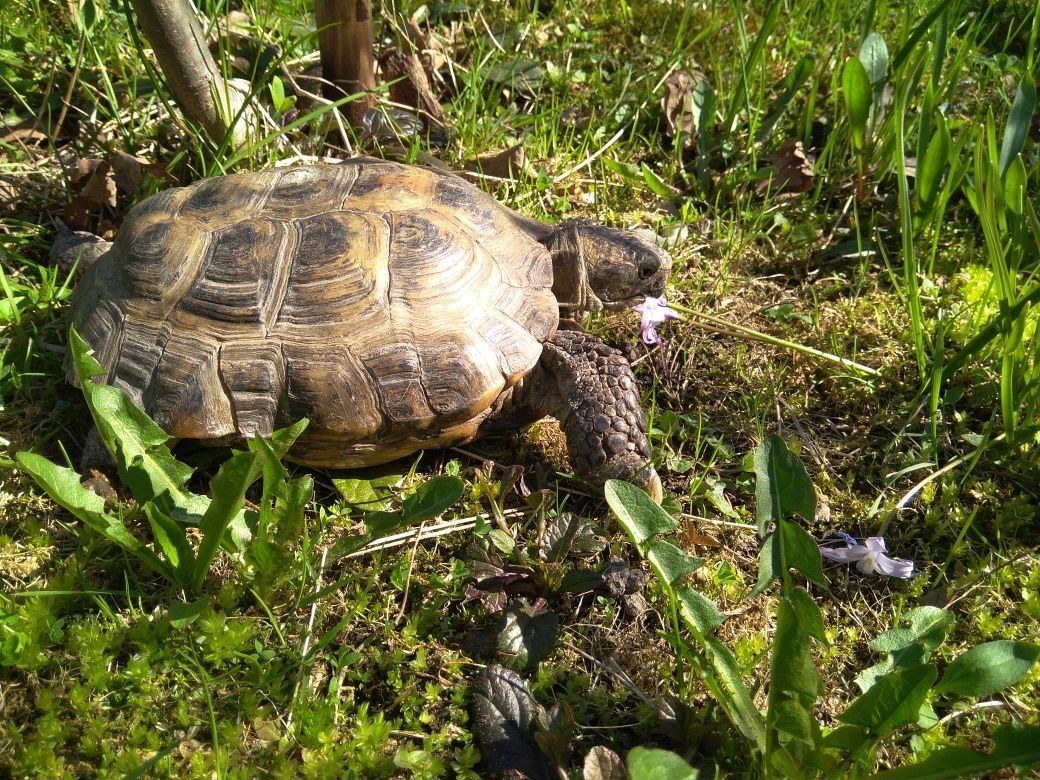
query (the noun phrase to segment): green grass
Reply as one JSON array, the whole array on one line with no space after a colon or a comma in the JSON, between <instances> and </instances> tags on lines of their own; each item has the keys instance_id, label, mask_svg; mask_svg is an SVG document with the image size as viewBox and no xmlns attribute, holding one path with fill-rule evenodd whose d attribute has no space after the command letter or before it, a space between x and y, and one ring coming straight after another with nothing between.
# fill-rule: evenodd
<instances>
[{"instance_id":1,"label":"green grass","mask_svg":"<svg viewBox=\"0 0 1040 780\"><path fill-rule=\"evenodd\" d=\"M821 503L804 527L818 540L839 529L861 538L883 532L894 555L915 559L920 575L905 583L827 567L828 588L810 587L830 643L812 650L824 690L814 712L825 730L858 694L854 677L877 660L868 644L916 606L946 606L957 622L934 659L940 668L969 647L999 639L1034 641L1040 612L1037 304L1040 233L1033 204L1040 187L1035 111L1028 104L1040 23L1034 2L754 2L559 1L492 4L397 2L402 15L420 10L446 61L440 84L452 131L443 149L417 139L408 153L434 154L451 166L520 143L531 173L486 186L512 207L538 219L586 216L675 236L675 268L668 299L733 325L693 317L662 327L666 347L646 353L630 312L595 317L589 327L631 353L651 417L653 442L682 547L707 561L688 581L730 616L718 631L760 707L767 705L769 644L791 583L748 599L759 573L751 451L770 434L780 434L806 465ZM212 141L182 122L118 6L88 3L74 20L63 5L26 0L0 10L0 514L0 775L123 775L148 764L152 776L357 776L482 777L469 701L479 666L493 661L501 616L466 592L483 559L519 567L561 622L551 654L522 673L538 703L573 715L566 766L578 768L591 747L661 746L737 776L762 770L687 666L697 646L670 613L668 590L653 579L644 590L653 610L636 619L614 597L564 588L618 555L638 567L639 556L602 501L571 479L545 479L566 465L552 425L399 463L376 474L314 475L314 501L276 546L222 552L190 593L141 567L123 548L59 508L13 466L14 453L32 449L60 464L77 459L90 421L82 396L63 380L68 298L75 281L46 260L54 223L73 196L72 163L124 152L160 166L182 184L229 169L254 169L342 144L328 110L298 102L287 129L241 152ZM1012 721L1038 722L1040 671L978 705L952 705L937 728L902 727L887 742L878 767L905 765L950 744L989 750L995 726ZM465 492L442 519L475 519L443 537L350 558L343 539L363 533L373 510L404 511L403 497L438 475L461 476ZM221 55L223 65L246 79L270 109L269 70L255 70L271 43L294 73L316 49L311 4L286 0L241 3L259 40ZM680 68L698 76L705 111L689 144L668 134L661 106L665 80ZM540 557L539 529L564 510L601 528L607 548L550 562ZM118 189L115 204L91 208L84 227L112 231L131 205L168 183L146 168L138 185ZM787 192L766 168L797 140L812 175ZM871 367L878 376L747 336L740 328ZM201 454L186 489L201 494L227 453ZM510 481L514 464L526 467L525 488L552 487L541 512ZM681 696L677 720L662 719L660 702ZM143 539L151 533L138 512L127 523ZM218 19L226 6L208 1L200 10Z\"/></svg>"}]
</instances>

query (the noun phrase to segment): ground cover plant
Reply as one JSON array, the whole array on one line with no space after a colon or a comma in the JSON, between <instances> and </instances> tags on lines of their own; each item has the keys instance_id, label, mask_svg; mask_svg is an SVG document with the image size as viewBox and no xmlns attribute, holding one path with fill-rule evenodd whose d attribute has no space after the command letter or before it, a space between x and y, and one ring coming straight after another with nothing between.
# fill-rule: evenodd
<instances>
[{"instance_id":1,"label":"ground cover plant","mask_svg":"<svg viewBox=\"0 0 1040 780\"><path fill-rule=\"evenodd\" d=\"M412 122L380 92L385 118L353 133L307 79L318 58L313 7L295 0L200 3L221 69L247 82L264 124L245 145L215 140L183 121L146 46L121 5L24 1L0 7L0 776L485 776L517 771L533 777L860 776L955 777L1038 765L1038 649L1038 260L1040 253L1036 3L957 0L834 2L389 2L375 5L377 49L414 42L445 116L441 126ZM64 382L66 353L83 379L97 370L66 319L76 269L49 260L57 220L111 239L131 205L155 191L220 173L356 151L458 170L522 213L551 221L579 215L651 230L676 260L665 299L683 318L659 322L651 339L635 311L593 316L585 325L630 356L649 411L656 466L668 493L660 508L623 482L599 491L568 475L561 434L553 424L364 471L320 473L282 461L304 421L240 452L166 447L163 434L116 391L88 384L84 394ZM105 499L83 486L74 466L94 420L117 462L118 496Z\"/></svg>"}]
</instances>

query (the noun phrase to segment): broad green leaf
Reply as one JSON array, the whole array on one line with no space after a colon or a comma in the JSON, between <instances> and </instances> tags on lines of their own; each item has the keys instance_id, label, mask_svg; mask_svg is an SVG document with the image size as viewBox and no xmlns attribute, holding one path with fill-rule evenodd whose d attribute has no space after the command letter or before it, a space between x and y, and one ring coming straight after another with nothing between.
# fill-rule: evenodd
<instances>
[{"instance_id":1,"label":"broad green leaf","mask_svg":"<svg viewBox=\"0 0 1040 780\"><path fill-rule=\"evenodd\" d=\"M608 480L603 490L608 504L637 546L641 546L648 540L658 535L676 530L677 522L664 510L642 489L630 483L618 480Z\"/></svg>"},{"instance_id":2,"label":"broad green leaf","mask_svg":"<svg viewBox=\"0 0 1040 780\"><path fill-rule=\"evenodd\" d=\"M197 522L208 506L207 500L188 491L183 486L193 473L190 467L174 458L167 445L171 438L129 399L122 390L93 381L102 371L102 367L89 353L89 348L74 328L70 328L69 336L71 352L82 391L100 436L116 462L120 477L140 504L166 493L174 505L164 509L176 519Z\"/></svg>"},{"instance_id":3,"label":"broad green leaf","mask_svg":"<svg viewBox=\"0 0 1040 780\"><path fill-rule=\"evenodd\" d=\"M740 732L753 751L764 752L766 743L766 733L764 721L761 714L755 706L748 688L744 681L739 663L731 649L711 633L722 623L722 617L712 603L692 589L681 589L677 595L683 617L711 666L711 673L704 675L704 682L736 729Z\"/></svg>"},{"instance_id":4,"label":"broad green leaf","mask_svg":"<svg viewBox=\"0 0 1040 780\"><path fill-rule=\"evenodd\" d=\"M864 726L872 735L882 737L899 727L916 722L921 708L936 677L936 669L927 663L917 666L897 669L880 678L873 687L850 703L846 710L837 716L839 721L849 724Z\"/></svg>"},{"instance_id":5,"label":"broad green leaf","mask_svg":"<svg viewBox=\"0 0 1040 780\"><path fill-rule=\"evenodd\" d=\"M824 645L828 645L825 633L823 618L818 606L811 596L804 588L796 586L790 589L786 596L803 630L815 639Z\"/></svg>"},{"instance_id":6,"label":"broad green leaf","mask_svg":"<svg viewBox=\"0 0 1040 780\"><path fill-rule=\"evenodd\" d=\"M391 474L369 479L359 478L345 478L332 480L334 486L343 498L346 503L364 510L377 510L384 511L389 510L392 503L396 488L402 483L403 476L399 474Z\"/></svg>"},{"instance_id":7,"label":"broad green leaf","mask_svg":"<svg viewBox=\"0 0 1040 780\"><path fill-rule=\"evenodd\" d=\"M488 665L477 677L473 684L471 709L473 732L482 748L489 776L500 777L548 778L556 776L551 766L539 748L534 736L539 723L545 722L547 714L531 693L526 681L512 670L498 665Z\"/></svg>"},{"instance_id":8,"label":"broad green leaf","mask_svg":"<svg viewBox=\"0 0 1040 780\"><path fill-rule=\"evenodd\" d=\"M167 612L171 626L177 629L181 629L186 627L195 621L210 605L210 597L204 596L191 603L181 602L172 602L168 608Z\"/></svg>"},{"instance_id":9,"label":"broad green leaf","mask_svg":"<svg viewBox=\"0 0 1040 780\"><path fill-rule=\"evenodd\" d=\"M542 560L553 563L557 563L564 560L581 525L587 522L575 514L568 512L564 512L548 520L538 546L538 557Z\"/></svg>"},{"instance_id":10,"label":"broad green leaf","mask_svg":"<svg viewBox=\"0 0 1040 780\"><path fill-rule=\"evenodd\" d=\"M1017 93L1011 108L1002 141L999 158L999 174L1003 178L1012 162L1017 157L1024 147L1028 134L1036 104L1036 89L1034 81L1029 74L1024 74L1019 83Z\"/></svg>"},{"instance_id":11,"label":"broad green leaf","mask_svg":"<svg viewBox=\"0 0 1040 780\"><path fill-rule=\"evenodd\" d=\"M199 523L203 536L197 555L192 586L197 590L202 586L205 576L223 541L226 532L244 505L246 491L259 477L262 470L261 458L254 452L238 452L222 465L210 483L212 502ZM238 542L235 547L245 546Z\"/></svg>"},{"instance_id":12,"label":"broad green leaf","mask_svg":"<svg viewBox=\"0 0 1040 780\"><path fill-rule=\"evenodd\" d=\"M770 523L774 523L789 514L797 514L810 523L815 519L816 507L816 496L812 483L798 458L788 450L782 438L772 434L759 444L754 453L754 465L756 477L756 506L759 534L764 539L768 532Z\"/></svg>"},{"instance_id":13,"label":"broad green leaf","mask_svg":"<svg viewBox=\"0 0 1040 780\"><path fill-rule=\"evenodd\" d=\"M909 625L891 629L881 634L870 643L870 648L876 652L895 654L904 649L908 648L914 643L921 643L930 653L941 645L955 621L953 614L943 609L929 606L921 606L909 610L900 618L899 623Z\"/></svg>"},{"instance_id":14,"label":"broad green leaf","mask_svg":"<svg viewBox=\"0 0 1040 780\"><path fill-rule=\"evenodd\" d=\"M1034 665L1040 657L1040 646L1025 642L1010 640L998 640L978 645L962 653L951 662L935 689L935 693L948 693L977 698L995 693L1019 681Z\"/></svg>"},{"instance_id":15,"label":"broad green leaf","mask_svg":"<svg viewBox=\"0 0 1040 780\"><path fill-rule=\"evenodd\" d=\"M667 750L656 748L647 748L639 746L632 749L627 755L626 763L630 780L695 780L700 776L700 772L692 767L676 754Z\"/></svg>"},{"instance_id":16,"label":"broad green leaf","mask_svg":"<svg viewBox=\"0 0 1040 780\"><path fill-rule=\"evenodd\" d=\"M284 496L278 496L273 510L272 519L277 526L275 537L275 544L285 545L296 540L300 535L303 529L306 506L313 497L314 489L314 481L311 475L307 474L301 477L289 481L285 486Z\"/></svg>"},{"instance_id":17,"label":"broad green leaf","mask_svg":"<svg viewBox=\"0 0 1040 780\"><path fill-rule=\"evenodd\" d=\"M945 118L940 113L936 120L936 127L923 155L918 161L915 180L915 192L917 199L917 214L915 215L919 222L928 217L934 209L950 154L950 136Z\"/></svg>"},{"instance_id":18,"label":"broad green leaf","mask_svg":"<svg viewBox=\"0 0 1040 780\"><path fill-rule=\"evenodd\" d=\"M854 149L861 152L865 146L870 109L873 101L873 94L869 75L860 60L854 58L847 60L843 73L843 94L850 125Z\"/></svg>"},{"instance_id":19,"label":"broad green leaf","mask_svg":"<svg viewBox=\"0 0 1040 780\"><path fill-rule=\"evenodd\" d=\"M726 620L715 603L693 588L678 588L675 594L684 618L696 628L702 635L710 635Z\"/></svg>"},{"instance_id":20,"label":"broad green leaf","mask_svg":"<svg viewBox=\"0 0 1040 780\"><path fill-rule=\"evenodd\" d=\"M695 558L689 555L675 545L663 539L650 540L645 555L648 561L655 570L656 575L673 588L679 585L683 578L702 567L704 563L703 559Z\"/></svg>"},{"instance_id":21,"label":"broad green leaf","mask_svg":"<svg viewBox=\"0 0 1040 780\"><path fill-rule=\"evenodd\" d=\"M855 680L863 693L869 690L877 680L893 668L915 666L927 663L933 652L941 645L955 620L951 613L936 607L924 606L912 609L902 616L899 622L909 624L890 629L877 637L870 644L871 649L879 653L884 653L888 656L879 663L861 672Z\"/></svg>"},{"instance_id":22,"label":"broad green leaf","mask_svg":"<svg viewBox=\"0 0 1040 780\"><path fill-rule=\"evenodd\" d=\"M857 57L864 67L872 87L876 92L880 93L880 89L888 78L889 66L889 53L884 40L878 33L872 32L863 40Z\"/></svg>"},{"instance_id":23,"label":"broad green leaf","mask_svg":"<svg viewBox=\"0 0 1040 780\"><path fill-rule=\"evenodd\" d=\"M20 467L34 479L53 500L88 526L135 557L150 569L164 577L171 583L178 583L177 573L151 549L128 530L119 516L110 514L104 510L104 498L81 484L80 475L72 469L58 466L40 455L29 452L19 452L14 456Z\"/></svg>"},{"instance_id":24,"label":"broad green leaf","mask_svg":"<svg viewBox=\"0 0 1040 780\"><path fill-rule=\"evenodd\" d=\"M776 539L777 533L771 533L764 539L760 550L758 580L750 592L748 597L755 597L764 592L773 582L779 578L779 573L782 569L779 557L779 545Z\"/></svg>"},{"instance_id":25,"label":"broad green leaf","mask_svg":"<svg viewBox=\"0 0 1040 780\"><path fill-rule=\"evenodd\" d=\"M290 448L309 425L309 421L305 418L302 418L292 425L274 431L269 438L269 443L276 456L279 460L283 459L287 454Z\"/></svg>"},{"instance_id":26,"label":"broad green leaf","mask_svg":"<svg viewBox=\"0 0 1040 780\"><path fill-rule=\"evenodd\" d=\"M788 599L782 598L778 604L775 636L771 651L771 667L766 722L772 745L785 745L792 761L797 765L805 765L819 741L819 729L812 709L822 691L822 683L812 660L810 635L804 629L793 605ZM790 744L793 739L802 742L802 746Z\"/></svg>"},{"instance_id":27,"label":"broad green leaf","mask_svg":"<svg viewBox=\"0 0 1040 780\"><path fill-rule=\"evenodd\" d=\"M282 104L285 102L285 95L284 86L279 76L273 75L269 83L269 89L273 105L277 111L281 111Z\"/></svg>"},{"instance_id":28,"label":"broad green leaf","mask_svg":"<svg viewBox=\"0 0 1040 780\"><path fill-rule=\"evenodd\" d=\"M794 568L800 572L813 583L825 587L827 582L822 569L822 558L817 543L805 530L800 524L789 520L780 520L780 528L783 545L783 561L787 567Z\"/></svg>"},{"instance_id":29,"label":"broad green leaf","mask_svg":"<svg viewBox=\"0 0 1040 780\"><path fill-rule=\"evenodd\" d=\"M978 777L1008 767L1016 767L1023 769L1040 766L1040 725L1007 724L996 727L993 731L994 748L986 754L958 746L951 746L938 749L922 761L872 775L879 780L951 780L955 778Z\"/></svg>"},{"instance_id":30,"label":"broad green leaf","mask_svg":"<svg viewBox=\"0 0 1040 780\"><path fill-rule=\"evenodd\" d=\"M657 195L663 198L670 199L675 198L675 193L653 170L648 167L646 163L641 163L641 170L644 181L649 189Z\"/></svg>"},{"instance_id":31,"label":"broad green leaf","mask_svg":"<svg viewBox=\"0 0 1040 780\"><path fill-rule=\"evenodd\" d=\"M378 511L365 514L364 519L366 535L370 541L384 536L403 527L405 523L403 515L399 512L389 512Z\"/></svg>"},{"instance_id":32,"label":"broad green leaf","mask_svg":"<svg viewBox=\"0 0 1040 780\"><path fill-rule=\"evenodd\" d=\"M433 478L421 484L411 493L405 496L402 505L402 513L407 524L416 523L435 517L457 502L461 497L464 487L462 480L454 476L442 475Z\"/></svg>"},{"instance_id":33,"label":"broad green leaf","mask_svg":"<svg viewBox=\"0 0 1040 780\"><path fill-rule=\"evenodd\" d=\"M188 540L183 527L171 518L154 503L150 502L141 507L149 522L154 538L177 574L179 579L175 584L185 588L190 585L194 569L195 559L193 550Z\"/></svg>"}]
</instances>

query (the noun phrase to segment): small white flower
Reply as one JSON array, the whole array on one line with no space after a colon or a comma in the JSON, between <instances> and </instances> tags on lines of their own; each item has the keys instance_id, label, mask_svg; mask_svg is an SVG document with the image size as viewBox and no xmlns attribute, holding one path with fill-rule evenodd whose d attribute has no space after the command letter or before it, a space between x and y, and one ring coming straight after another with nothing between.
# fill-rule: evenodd
<instances>
[{"instance_id":1,"label":"small white flower","mask_svg":"<svg viewBox=\"0 0 1040 780\"><path fill-rule=\"evenodd\" d=\"M656 325L670 319L680 319L680 314L669 307L664 297L656 298L648 295L643 303L632 307L634 311L640 312L642 316L641 325L641 338L646 345L662 345L663 342L656 330Z\"/></svg>"},{"instance_id":2,"label":"small white flower","mask_svg":"<svg viewBox=\"0 0 1040 780\"><path fill-rule=\"evenodd\" d=\"M864 544L860 544L848 534L842 533L838 535L846 542L847 548L838 548L820 547L821 554L830 560L846 563L856 562L859 570L866 574L877 572L886 576L901 578L910 578L913 573L914 562L888 557L884 537L868 537Z\"/></svg>"}]
</instances>

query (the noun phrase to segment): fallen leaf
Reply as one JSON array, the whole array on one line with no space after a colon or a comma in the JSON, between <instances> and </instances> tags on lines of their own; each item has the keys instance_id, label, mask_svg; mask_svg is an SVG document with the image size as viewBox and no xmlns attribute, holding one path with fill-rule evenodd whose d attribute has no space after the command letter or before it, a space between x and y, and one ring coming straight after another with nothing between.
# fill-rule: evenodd
<instances>
[{"instance_id":1,"label":"fallen leaf","mask_svg":"<svg viewBox=\"0 0 1040 780\"><path fill-rule=\"evenodd\" d=\"M442 81L440 74L441 70L447 65L449 59L446 52L446 45L439 37L428 31L424 31L414 19L410 18L406 20L406 30L408 42L414 54L417 54L429 81L433 83Z\"/></svg>"},{"instance_id":2,"label":"fallen leaf","mask_svg":"<svg viewBox=\"0 0 1040 780\"><path fill-rule=\"evenodd\" d=\"M628 775L621 758L607 747L600 745L592 748L586 756L582 771L582 780L627 780Z\"/></svg>"},{"instance_id":3,"label":"fallen leaf","mask_svg":"<svg viewBox=\"0 0 1040 780\"><path fill-rule=\"evenodd\" d=\"M443 128L447 126L446 116L443 108L431 89L428 76L416 54L402 52L390 46L383 51L379 58L379 63L384 81L388 83L391 100L395 103L418 112L428 127Z\"/></svg>"},{"instance_id":4,"label":"fallen leaf","mask_svg":"<svg viewBox=\"0 0 1040 780\"><path fill-rule=\"evenodd\" d=\"M776 153L763 157L769 166L761 172L763 176L756 185L756 194L763 195L768 191L774 194L788 193L792 194L806 192L814 187L814 159L806 155L801 141L787 139ZM770 171L771 167L775 172Z\"/></svg>"},{"instance_id":5,"label":"fallen leaf","mask_svg":"<svg viewBox=\"0 0 1040 780\"><path fill-rule=\"evenodd\" d=\"M75 161L71 179L74 195L66 207L63 216L67 225L74 230L81 230L87 227L90 216L97 213L104 207L114 209L117 204L117 186L108 161L94 158L86 159L80 158Z\"/></svg>"},{"instance_id":6,"label":"fallen leaf","mask_svg":"<svg viewBox=\"0 0 1040 780\"><path fill-rule=\"evenodd\" d=\"M701 531L695 527L692 520L686 519L682 526L682 531L685 542L690 546L697 545L712 547L721 547L720 543L711 536Z\"/></svg>"},{"instance_id":7,"label":"fallen leaf","mask_svg":"<svg viewBox=\"0 0 1040 780\"><path fill-rule=\"evenodd\" d=\"M466 179L477 180L487 177L499 179L516 180L522 176L526 178L531 177L533 173L527 161L525 152L520 144L512 147L495 152L486 153L464 163L464 170L461 175Z\"/></svg>"},{"instance_id":8,"label":"fallen leaf","mask_svg":"<svg viewBox=\"0 0 1040 780\"><path fill-rule=\"evenodd\" d=\"M707 76L696 69L690 73L684 70L677 70L668 77L664 84L665 93L660 102L666 124L666 133L670 139L684 135L683 142L684 148L692 148L701 119L701 106L694 99L694 90L699 82L707 81Z\"/></svg>"},{"instance_id":9,"label":"fallen leaf","mask_svg":"<svg viewBox=\"0 0 1040 780\"><path fill-rule=\"evenodd\" d=\"M7 143L19 143L31 145L43 145L48 141L48 136L43 132L37 128L35 120L26 120L13 127L7 126L6 123L3 124L4 130L0 135L0 142Z\"/></svg>"}]
</instances>

